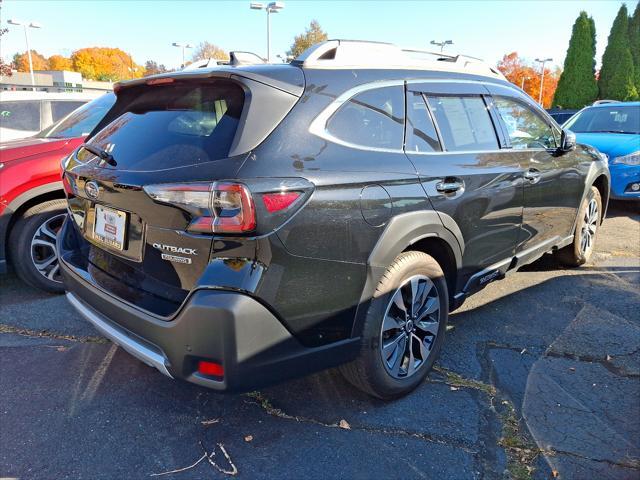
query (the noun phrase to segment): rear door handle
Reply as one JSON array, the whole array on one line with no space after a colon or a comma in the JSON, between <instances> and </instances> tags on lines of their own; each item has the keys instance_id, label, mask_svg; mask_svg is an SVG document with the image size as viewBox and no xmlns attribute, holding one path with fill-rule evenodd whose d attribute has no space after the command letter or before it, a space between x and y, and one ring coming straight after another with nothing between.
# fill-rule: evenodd
<instances>
[{"instance_id":1,"label":"rear door handle","mask_svg":"<svg viewBox=\"0 0 640 480\"><path fill-rule=\"evenodd\" d=\"M541 173L540 171L534 168L531 168L524 173L524 178L532 183L536 183L540 179Z\"/></svg>"},{"instance_id":2,"label":"rear door handle","mask_svg":"<svg viewBox=\"0 0 640 480\"><path fill-rule=\"evenodd\" d=\"M440 193L453 193L461 190L464 186L464 182L460 180L452 178L446 178L436 184L436 190Z\"/></svg>"}]
</instances>

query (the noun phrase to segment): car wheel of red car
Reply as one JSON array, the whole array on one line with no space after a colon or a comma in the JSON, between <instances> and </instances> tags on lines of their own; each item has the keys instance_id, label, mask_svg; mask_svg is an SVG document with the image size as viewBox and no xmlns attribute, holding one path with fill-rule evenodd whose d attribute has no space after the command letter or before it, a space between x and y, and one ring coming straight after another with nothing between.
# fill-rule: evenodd
<instances>
[{"instance_id":1,"label":"car wheel of red car","mask_svg":"<svg viewBox=\"0 0 640 480\"><path fill-rule=\"evenodd\" d=\"M56 249L57 236L66 215L66 200L52 200L34 206L27 210L15 224L11 231L9 242L10 255L12 264L21 279L32 286L54 293L60 293L64 291Z\"/></svg>"}]
</instances>

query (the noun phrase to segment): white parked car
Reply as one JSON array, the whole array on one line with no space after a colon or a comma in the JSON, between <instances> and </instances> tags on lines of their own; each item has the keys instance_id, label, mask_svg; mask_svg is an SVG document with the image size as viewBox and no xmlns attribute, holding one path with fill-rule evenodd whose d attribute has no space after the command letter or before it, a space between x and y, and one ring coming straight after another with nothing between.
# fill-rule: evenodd
<instances>
[{"instance_id":1,"label":"white parked car","mask_svg":"<svg viewBox=\"0 0 640 480\"><path fill-rule=\"evenodd\" d=\"M32 136L61 119L82 105L104 93L100 91L76 93L54 93L34 91L0 91L0 142L8 141Z\"/></svg>"}]
</instances>

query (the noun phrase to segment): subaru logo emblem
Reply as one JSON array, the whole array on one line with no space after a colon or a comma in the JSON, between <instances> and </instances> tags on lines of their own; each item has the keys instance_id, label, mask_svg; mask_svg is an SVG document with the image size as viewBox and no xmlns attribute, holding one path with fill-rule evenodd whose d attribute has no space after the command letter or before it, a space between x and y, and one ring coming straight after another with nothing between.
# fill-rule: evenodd
<instances>
[{"instance_id":1,"label":"subaru logo emblem","mask_svg":"<svg viewBox=\"0 0 640 480\"><path fill-rule=\"evenodd\" d=\"M84 190L88 197L92 198L93 199L97 199L99 195L99 188L98 184L94 181L90 181L85 183Z\"/></svg>"}]
</instances>

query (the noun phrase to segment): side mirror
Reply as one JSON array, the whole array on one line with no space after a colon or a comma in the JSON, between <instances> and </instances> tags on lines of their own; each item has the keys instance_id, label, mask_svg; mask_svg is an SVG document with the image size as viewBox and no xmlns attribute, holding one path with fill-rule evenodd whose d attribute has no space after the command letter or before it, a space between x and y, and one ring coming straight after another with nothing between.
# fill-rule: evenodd
<instances>
[{"instance_id":1,"label":"side mirror","mask_svg":"<svg viewBox=\"0 0 640 480\"><path fill-rule=\"evenodd\" d=\"M568 152L574 150L576 146L576 135L571 131L567 129L563 129L561 135L561 143L560 150L563 152Z\"/></svg>"}]
</instances>

